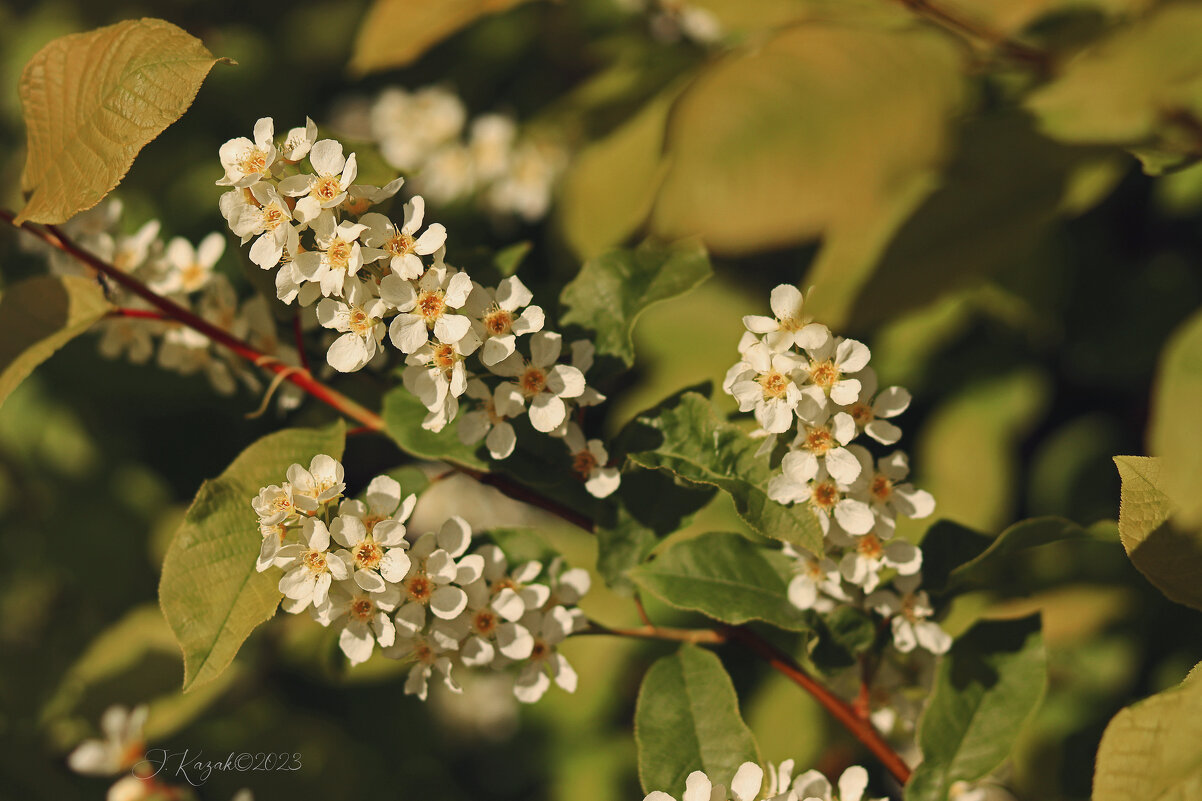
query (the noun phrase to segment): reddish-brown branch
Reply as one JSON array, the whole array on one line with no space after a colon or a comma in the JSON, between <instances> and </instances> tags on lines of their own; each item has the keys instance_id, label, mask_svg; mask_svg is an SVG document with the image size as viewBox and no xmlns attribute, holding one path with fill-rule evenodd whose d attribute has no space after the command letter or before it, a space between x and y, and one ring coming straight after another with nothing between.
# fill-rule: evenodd
<instances>
[{"instance_id":1,"label":"reddish-brown branch","mask_svg":"<svg viewBox=\"0 0 1202 801\"><path fill-rule=\"evenodd\" d=\"M163 321L169 321L174 319L161 312L157 311L119 307L111 310L106 314L111 317L120 317L136 319L147 319Z\"/></svg>"},{"instance_id":2,"label":"reddish-brown branch","mask_svg":"<svg viewBox=\"0 0 1202 801\"><path fill-rule=\"evenodd\" d=\"M311 371L311 368L304 341L304 335L301 316L299 312L293 316L292 325L295 345L302 367L307 371Z\"/></svg>"},{"instance_id":3,"label":"reddish-brown branch","mask_svg":"<svg viewBox=\"0 0 1202 801\"><path fill-rule=\"evenodd\" d=\"M620 636L633 638L662 640L691 643L720 644L728 641L726 635L721 631L709 629L682 629L650 625L634 628L611 628L592 623L590 628L577 633L582 634Z\"/></svg>"},{"instance_id":4,"label":"reddish-brown branch","mask_svg":"<svg viewBox=\"0 0 1202 801\"><path fill-rule=\"evenodd\" d=\"M852 707L804 671L793 658L750 630L734 627L726 629L727 639L745 646L779 672L804 689L855 737L872 752L898 782L904 785L910 778L910 769L901 758L869 721L861 719Z\"/></svg>"}]
</instances>

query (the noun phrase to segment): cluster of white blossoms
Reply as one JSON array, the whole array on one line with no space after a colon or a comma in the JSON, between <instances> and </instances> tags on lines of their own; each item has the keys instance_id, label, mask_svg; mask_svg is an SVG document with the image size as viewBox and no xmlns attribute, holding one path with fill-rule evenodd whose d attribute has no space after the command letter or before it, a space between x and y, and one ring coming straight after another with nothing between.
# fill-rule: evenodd
<instances>
[{"instance_id":1,"label":"cluster of white blossoms","mask_svg":"<svg viewBox=\"0 0 1202 801\"><path fill-rule=\"evenodd\" d=\"M387 163L411 178L416 189L438 207L475 197L484 209L492 214L535 222L543 218L550 206L556 181L566 165L568 153L560 143L546 134L522 134L513 117L495 113L482 114L469 121L465 106L459 96L440 86L430 86L411 91L396 86L383 90L371 104L368 114L368 133Z\"/></svg>"},{"instance_id":2,"label":"cluster of white blossoms","mask_svg":"<svg viewBox=\"0 0 1202 801\"><path fill-rule=\"evenodd\" d=\"M88 739L79 744L67 757L68 766L77 773L88 776L109 777L120 776L106 794L106 801L148 801L179 796L178 789L162 783L157 777L153 767L146 763L146 747L143 731L148 713L147 705L140 705L131 709L118 704L106 709L100 719L100 729L104 739ZM235 794L231 801L254 801L251 792L244 789Z\"/></svg>"},{"instance_id":3,"label":"cluster of white blossoms","mask_svg":"<svg viewBox=\"0 0 1202 801\"><path fill-rule=\"evenodd\" d=\"M813 769L794 778L792 774L794 764L792 760L787 760L778 766L769 765L768 780L765 785L765 770L755 763L745 762L738 769L730 784L729 791L725 785L714 784L704 771L695 771L686 778L686 787L679 801L885 801L885 799L864 799L868 783L868 772L861 766L850 766L840 777L837 783L837 793L825 776ZM662 791L654 791L645 797L644 801L677 801L674 797Z\"/></svg>"},{"instance_id":4,"label":"cluster of white blossoms","mask_svg":"<svg viewBox=\"0 0 1202 801\"><path fill-rule=\"evenodd\" d=\"M258 516L262 543L257 570L279 569L283 610L295 614L308 610L316 621L339 631L339 646L352 665L367 661L377 644L387 658L413 660L404 691L425 699L430 678L436 672L453 692L462 691L452 675L454 667L505 669L519 665L513 694L522 702L537 702L553 682L570 693L576 689L576 674L557 646L587 623L576 605L590 587L588 571L566 568L561 559L510 566L503 551L494 544L479 545L469 554L473 534L464 519L453 515L437 530L410 539L405 524L417 501L414 495L405 496L398 481L381 475L368 484L364 501L346 498L343 466L329 455L316 455L308 467L292 464L283 483L262 488L251 504Z\"/></svg>"},{"instance_id":5,"label":"cluster of white blossoms","mask_svg":"<svg viewBox=\"0 0 1202 801\"><path fill-rule=\"evenodd\" d=\"M464 402L474 413L465 414L458 432L466 445L484 441L493 460L508 458L517 443L512 421L525 413L535 430L563 439L588 490L605 496L617 488L618 476L598 442L585 442L572 420L574 407L599 403L604 397L586 385L585 374L593 362L591 344L578 341L565 355L561 334L545 329L545 314L523 282L514 275L489 288L445 262L446 230L439 224L424 225L424 199L414 195L399 222L369 208L394 196L402 184L400 177L382 188L354 183L357 173L355 153L345 156L340 142L318 138L312 121L276 142L271 118L262 118L255 124L254 139L238 138L224 143L219 154L226 173L217 183L234 187L221 198L221 209L234 233L251 244L250 257L263 270L276 270L277 297L285 303L316 304L317 321L338 334L328 349L327 362L336 370L351 373L385 357L384 337L404 355L403 383L428 409L422 427L437 433L457 417Z\"/></svg>"},{"instance_id":6,"label":"cluster of white blossoms","mask_svg":"<svg viewBox=\"0 0 1202 801\"><path fill-rule=\"evenodd\" d=\"M151 289L236 336L247 340L258 350L287 365L299 364L298 352L291 346L281 342L267 300L257 295L241 304L231 282L215 268L227 246L224 234L212 232L195 244L182 237L161 239L159 220L149 220L131 234L120 233L124 205L119 199L111 198L71 219L61 227L80 248L141 281ZM108 299L123 311L98 322L99 352L107 358L124 358L141 365L157 356L158 366L186 375L203 374L219 394L234 394L239 380L255 392L261 387L257 378L241 359L214 345L206 336L179 323L155 318L153 308L138 296L111 282L104 282ZM84 275L86 269L73 257L61 250L45 248L52 273L63 275ZM293 386L279 395L281 409L293 408L301 402L301 392Z\"/></svg>"},{"instance_id":7,"label":"cluster of white blossoms","mask_svg":"<svg viewBox=\"0 0 1202 801\"><path fill-rule=\"evenodd\" d=\"M747 330L738 346L742 359L727 372L723 387L736 399L742 412L753 412L765 442L760 455L772 454L783 434L787 450L768 488L769 498L785 505L802 504L813 512L824 533L825 553L814 555L786 549L796 560L798 573L789 585L789 598L798 608L828 611L839 603L857 603L890 618L895 647L905 653L918 646L937 654L950 647L950 638L929 618L933 612L926 594L919 589L922 552L914 545L894 536L898 517L923 518L934 512L933 496L905 481L910 468L905 452L893 449L876 458L864 444L892 447L903 433L891 420L908 408L911 395L901 387L878 388L877 376L869 366L870 351L862 342L837 336L803 314L804 297L796 287L781 284L771 292L772 317L751 315L743 318ZM880 587L883 571L896 571L892 590Z\"/></svg>"}]
</instances>

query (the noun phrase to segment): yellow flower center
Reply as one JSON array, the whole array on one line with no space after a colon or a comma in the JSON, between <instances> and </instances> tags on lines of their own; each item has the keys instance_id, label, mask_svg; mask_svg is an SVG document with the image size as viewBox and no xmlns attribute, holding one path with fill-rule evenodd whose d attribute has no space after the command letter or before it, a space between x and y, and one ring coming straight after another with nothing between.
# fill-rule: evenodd
<instances>
[{"instance_id":1,"label":"yellow flower center","mask_svg":"<svg viewBox=\"0 0 1202 801\"><path fill-rule=\"evenodd\" d=\"M355 564L362 569L373 569L378 567L383 557L383 550L373 540L369 538L355 545L352 554Z\"/></svg>"},{"instance_id":2,"label":"yellow flower center","mask_svg":"<svg viewBox=\"0 0 1202 801\"><path fill-rule=\"evenodd\" d=\"M529 397L536 395L544 390L546 383L546 373L540 368L533 366L529 366L522 375L519 382L522 392Z\"/></svg>"},{"instance_id":3,"label":"yellow flower center","mask_svg":"<svg viewBox=\"0 0 1202 801\"><path fill-rule=\"evenodd\" d=\"M418 296L416 306L418 314L426 320L427 324L431 324L443 314L446 308L444 292L440 290L422 290Z\"/></svg>"},{"instance_id":4,"label":"yellow flower center","mask_svg":"<svg viewBox=\"0 0 1202 801\"><path fill-rule=\"evenodd\" d=\"M483 323L488 333L492 336L501 336L510 333L513 320L512 314L507 310L496 308L484 316Z\"/></svg>"},{"instance_id":5,"label":"yellow flower center","mask_svg":"<svg viewBox=\"0 0 1202 801\"><path fill-rule=\"evenodd\" d=\"M786 395L791 382L788 377L776 370L770 372L760 376L756 379L761 385L764 398L767 399L780 398Z\"/></svg>"}]
</instances>

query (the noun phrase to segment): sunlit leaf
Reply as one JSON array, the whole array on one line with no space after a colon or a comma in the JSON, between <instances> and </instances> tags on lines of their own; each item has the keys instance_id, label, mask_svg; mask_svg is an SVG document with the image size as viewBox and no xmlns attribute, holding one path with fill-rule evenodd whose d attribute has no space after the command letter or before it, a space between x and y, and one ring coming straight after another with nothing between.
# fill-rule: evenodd
<instances>
[{"instance_id":1,"label":"sunlit leaf","mask_svg":"<svg viewBox=\"0 0 1202 801\"><path fill-rule=\"evenodd\" d=\"M1196 665L1182 684L1123 709L1109 723L1102 738L1095 765L1092 801L1127 801L1133 798L1156 799L1160 801L1191 801L1202 796L1202 678Z\"/></svg>"},{"instance_id":2,"label":"sunlit leaf","mask_svg":"<svg viewBox=\"0 0 1202 801\"><path fill-rule=\"evenodd\" d=\"M660 659L647 671L640 688L635 716L635 730L640 780L645 793L659 790L677 797L684 791L686 777L695 770L703 770L715 784L729 785L739 766L746 761L759 762L758 750L753 736L739 714L738 700L730 679L718 658L710 652L686 644L674 655Z\"/></svg>"},{"instance_id":3,"label":"sunlit leaf","mask_svg":"<svg viewBox=\"0 0 1202 801\"><path fill-rule=\"evenodd\" d=\"M458 425L453 422L437 433L421 428L421 423L429 412L416 397L403 387L397 387L385 395L382 412L387 432L402 450L411 455L423 459L446 462L478 470L488 470L488 463L476 455L479 449L478 445L469 446L462 443L457 434Z\"/></svg>"},{"instance_id":4,"label":"sunlit leaf","mask_svg":"<svg viewBox=\"0 0 1202 801\"><path fill-rule=\"evenodd\" d=\"M1149 445L1152 453L1164 463L1159 485L1176 506L1178 523L1189 528L1202 527L1202 494L1199 490L1199 478L1202 474L1202 424L1197 411L1202 408L1202 314L1196 314L1175 331L1165 346L1159 363L1153 397L1153 406L1149 424Z\"/></svg>"},{"instance_id":5,"label":"sunlit leaf","mask_svg":"<svg viewBox=\"0 0 1202 801\"><path fill-rule=\"evenodd\" d=\"M278 571L256 572L256 560L262 539L251 503L261 487L281 483L290 464L299 463L307 467L313 456L324 453L340 460L344 444L344 426L341 421L325 429L288 429L265 436L245 449L219 477L203 483L170 547L164 562L159 588L160 604L184 654L184 690L214 679L226 669L251 631L273 615L281 598Z\"/></svg>"},{"instance_id":6,"label":"sunlit leaf","mask_svg":"<svg viewBox=\"0 0 1202 801\"><path fill-rule=\"evenodd\" d=\"M86 330L111 308L97 282L80 277L37 277L12 285L0 293L0 405L33 369L74 337Z\"/></svg>"},{"instance_id":7,"label":"sunlit leaf","mask_svg":"<svg viewBox=\"0 0 1202 801\"><path fill-rule=\"evenodd\" d=\"M1202 533L1195 528L1182 527L1175 515L1176 507L1163 488L1167 481L1167 466L1162 458L1119 456L1114 459L1122 481L1119 526L1120 539L1132 562L1149 581L1175 602L1202 610Z\"/></svg>"},{"instance_id":8,"label":"sunlit leaf","mask_svg":"<svg viewBox=\"0 0 1202 801\"><path fill-rule=\"evenodd\" d=\"M349 68L352 72L360 74L404 66L419 58L430 48L484 16L505 11L530 0L376 0L363 19L357 35Z\"/></svg>"},{"instance_id":9,"label":"sunlit leaf","mask_svg":"<svg viewBox=\"0 0 1202 801\"><path fill-rule=\"evenodd\" d=\"M128 20L85 33L72 34L50 41L26 66L19 86L28 136L28 153L22 180L23 190L33 193L17 219L56 224L98 203L126 174L139 151L187 111L212 66L218 61L197 38L160 19Z\"/></svg>"}]
</instances>

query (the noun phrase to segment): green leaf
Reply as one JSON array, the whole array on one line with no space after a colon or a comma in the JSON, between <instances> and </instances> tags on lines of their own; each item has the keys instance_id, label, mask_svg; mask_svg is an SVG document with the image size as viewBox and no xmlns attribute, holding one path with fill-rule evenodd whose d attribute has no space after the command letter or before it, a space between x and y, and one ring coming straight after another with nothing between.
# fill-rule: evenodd
<instances>
[{"instance_id":1,"label":"green leaf","mask_svg":"<svg viewBox=\"0 0 1202 801\"><path fill-rule=\"evenodd\" d=\"M1010 753L1024 724L1032 717L1044 693L1047 677L1047 663L1038 615L1019 620L980 623L957 641L939 665L930 700L920 723L918 739L924 762L915 770L905 792L905 801L945 801L952 783L979 779L998 767Z\"/></svg>"},{"instance_id":2,"label":"green leaf","mask_svg":"<svg viewBox=\"0 0 1202 801\"><path fill-rule=\"evenodd\" d=\"M1163 487L1166 482L1166 466L1163 458L1119 456L1114 458L1121 480L1119 531L1121 542L1133 564L1155 586L1172 601L1202 610L1202 535L1197 529L1186 529L1179 526L1174 515L1175 507Z\"/></svg>"},{"instance_id":3,"label":"green leaf","mask_svg":"<svg viewBox=\"0 0 1202 801\"><path fill-rule=\"evenodd\" d=\"M376 0L364 17L355 41L349 69L357 75L409 65L429 49L483 16L502 12L529 0Z\"/></svg>"},{"instance_id":4,"label":"green leaf","mask_svg":"<svg viewBox=\"0 0 1202 801\"><path fill-rule=\"evenodd\" d=\"M1159 457L1163 464L1159 487L1171 500L1176 509L1177 521L1184 528L1202 528L1202 494L1199 490L1199 478L1202 474L1202 423L1197 414L1202 405L1202 313L1193 316L1173 333L1162 352L1153 391L1153 402L1149 425L1149 443L1152 455Z\"/></svg>"},{"instance_id":5,"label":"green leaf","mask_svg":"<svg viewBox=\"0 0 1202 801\"><path fill-rule=\"evenodd\" d=\"M640 780L645 793L659 790L677 797L683 792L686 777L695 770L703 770L715 784L729 785L739 766L746 761L760 763L757 745L751 732L739 715L738 700L729 676L716 656L695 646L684 645L676 654L660 659L646 672L639 692L635 715L635 732Z\"/></svg>"},{"instance_id":6,"label":"green leaf","mask_svg":"<svg viewBox=\"0 0 1202 801\"><path fill-rule=\"evenodd\" d=\"M422 459L442 461L480 471L488 471L489 464L477 455L480 445L467 446L460 441L457 432L458 426L454 424L446 426L441 432L435 433L422 428L421 424L428 412L417 397L403 387L397 387L384 395L382 413L388 434L404 452Z\"/></svg>"},{"instance_id":7,"label":"green leaf","mask_svg":"<svg viewBox=\"0 0 1202 801\"><path fill-rule=\"evenodd\" d=\"M256 626L272 617L280 599L278 571L256 572L255 564L261 541L251 501L262 487L283 482L288 467L294 463L308 465L314 455L324 453L340 460L346 436L342 421L323 429L290 429L265 436L244 450L219 477L203 483L165 557L159 588L160 606L183 651L185 691L216 678L230 665L242 643Z\"/></svg>"},{"instance_id":8,"label":"green leaf","mask_svg":"<svg viewBox=\"0 0 1202 801\"><path fill-rule=\"evenodd\" d=\"M139 151L182 115L191 104L210 69L218 61L199 40L166 21L154 19L128 20L85 33L65 35L48 43L26 64L19 87L28 134L28 153L22 180L22 189L32 194L16 221L59 223L96 204L124 178Z\"/></svg>"},{"instance_id":9,"label":"green leaf","mask_svg":"<svg viewBox=\"0 0 1202 801\"><path fill-rule=\"evenodd\" d=\"M515 274L534 245L529 241L525 240L510 245L497 252L493 258L493 264L501 275L507 277Z\"/></svg>"},{"instance_id":10,"label":"green leaf","mask_svg":"<svg viewBox=\"0 0 1202 801\"><path fill-rule=\"evenodd\" d=\"M1098 41L1065 64L1056 79L1031 94L1026 103L1047 135L1066 142L1133 146L1142 145L1146 157L1148 150L1159 150L1164 155L1175 155L1183 162L1196 153L1196 125L1202 110L1202 51L1195 45L1202 34L1202 8L1188 3L1168 3L1134 23L1115 27L1113 34Z\"/></svg>"},{"instance_id":11,"label":"green leaf","mask_svg":"<svg viewBox=\"0 0 1202 801\"><path fill-rule=\"evenodd\" d=\"M696 393L685 393L675 407L663 409L652 415L638 417L638 422L657 435L658 443L652 448L628 454L629 460L643 467L666 470L686 482L717 487L732 496L738 514L752 529L764 536L788 542L816 553L821 552L823 536L816 517L809 507L802 505L787 507L769 499L767 495L767 486L772 474L767 457L755 456L760 443L737 427L720 420L709 400Z\"/></svg>"},{"instance_id":12,"label":"green leaf","mask_svg":"<svg viewBox=\"0 0 1202 801\"><path fill-rule=\"evenodd\" d=\"M1128 801L1136 798L1160 801L1191 801L1202 796L1202 673L1196 665L1184 682L1177 687L1153 696L1120 711L1111 721L1103 734L1095 765L1092 801Z\"/></svg>"},{"instance_id":13,"label":"green leaf","mask_svg":"<svg viewBox=\"0 0 1202 801\"><path fill-rule=\"evenodd\" d=\"M37 277L12 285L0 294L0 405L34 369L70 340L84 331L106 314L111 307L97 282L80 277Z\"/></svg>"},{"instance_id":14,"label":"green leaf","mask_svg":"<svg viewBox=\"0 0 1202 801\"><path fill-rule=\"evenodd\" d=\"M699 236L711 251L734 254L793 244L819 235L836 221L872 217L891 204L895 190L907 191L915 179L939 168L950 139L950 123L964 99L961 52L948 38L920 28L885 30L811 20L784 30L751 48L712 60L675 104L668 124L667 149L670 165L652 215L652 230L664 237Z\"/></svg>"},{"instance_id":15,"label":"green leaf","mask_svg":"<svg viewBox=\"0 0 1202 801\"><path fill-rule=\"evenodd\" d=\"M937 524L923 541L924 561L923 570L924 588L934 592L956 591L1002 583L1013 583L1013 572L1006 567L1015 554L1058 542L1080 540L1093 542L1102 541L1099 535L1067 519L1055 517L1040 517L1022 521L1007 528L991 541L987 537L951 524Z\"/></svg>"},{"instance_id":16,"label":"green leaf","mask_svg":"<svg viewBox=\"0 0 1202 801\"><path fill-rule=\"evenodd\" d=\"M667 166L663 153L664 132L671 106L681 89L678 83L655 97L623 124L603 138L590 144L575 155L563 179L557 207L559 225L568 244L579 257L591 258L625 241L642 226L650 212Z\"/></svg>"},{"instance_id":17,"label":"green leaf","mask_svg":"<svg viewBox=\"0 0 1202 801\"><path fill-rule=\"evenodd\" d=\"M739 534L711 532L673 545L657 555L655 559L631 570L629 574L636 585L676 608L696 611L731 625L740 625L756 619L791 631L813 631L812 616L791 604L787 596L787 586L792 574L792 562L782 551L758 547Z\"/></svg>"},{"instance_id":18,"label":"green leaf","mask_svg":"<svg viewBox=\"0 0 1202 801\"><path fill-rule=\"evenodd\" d=\"M594 342L598 354L618 357L628 369L634 362L633 332L638 319L646 309L655 304L684 294L710 277L712 270L705 250L695 243L681 243L671 247L656 247L645 244L634 250L614 251L587 261L576 278L564 287L560 300L564 310L560 318L563 325L580 325L595 332Z\"/></svg>"}]
</instances>

